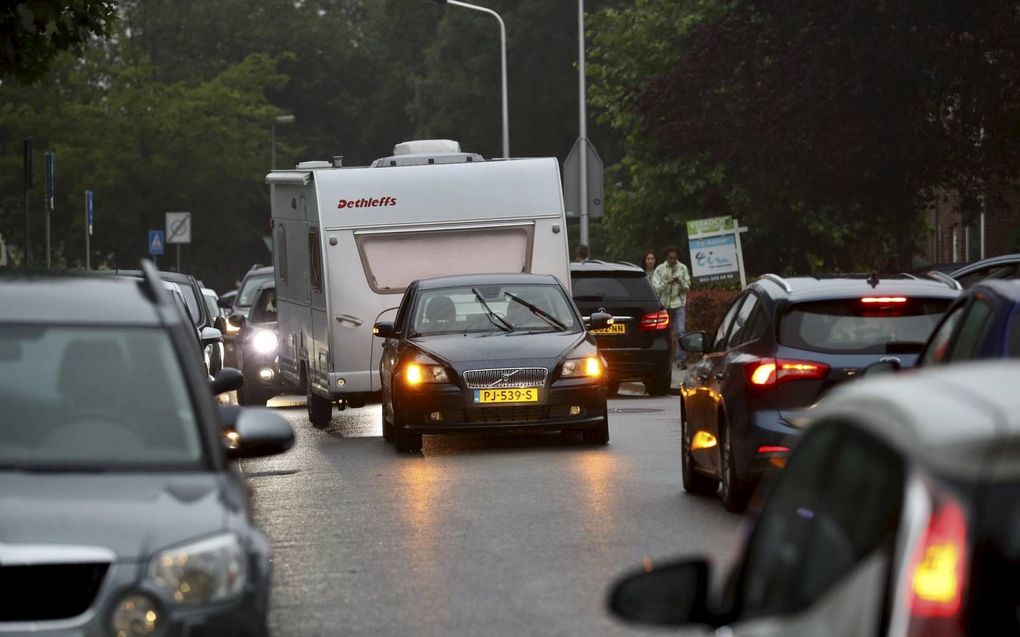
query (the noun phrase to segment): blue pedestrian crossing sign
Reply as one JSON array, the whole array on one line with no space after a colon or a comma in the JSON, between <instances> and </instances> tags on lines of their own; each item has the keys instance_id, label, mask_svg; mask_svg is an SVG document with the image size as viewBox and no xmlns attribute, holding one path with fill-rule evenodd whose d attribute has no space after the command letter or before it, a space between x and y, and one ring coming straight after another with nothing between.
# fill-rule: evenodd
<instances>
[{"instance_id":1,"label":"blue pedestrian crossing sign","mask_svg":"<svg viewBox=\"0 0 1020 637\"><path fill-rule=\"evenodd\" d=\"M162 230L150 230L148 233L148 253L153 256L163 255L165 248L165 232Z\"/></svg>"}]
</instances>

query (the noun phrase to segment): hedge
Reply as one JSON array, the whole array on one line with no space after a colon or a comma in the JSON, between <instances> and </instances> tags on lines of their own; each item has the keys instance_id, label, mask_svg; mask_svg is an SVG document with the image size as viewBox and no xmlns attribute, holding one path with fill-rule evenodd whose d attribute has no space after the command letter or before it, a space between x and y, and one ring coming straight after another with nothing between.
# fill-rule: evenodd
<instances>
[{"instance_id":1,"label":"hedge","mask_svg":"<svg viewBox=\"0 0 1020 637\"><path fill-rule=\"evenodd\" d=\"M685 332L689 332L701 330L713 334L729 306L739 293L739 290L699 289L695 289L688 292L687 299L685 323Z\"/></svg>"}]
</instances>

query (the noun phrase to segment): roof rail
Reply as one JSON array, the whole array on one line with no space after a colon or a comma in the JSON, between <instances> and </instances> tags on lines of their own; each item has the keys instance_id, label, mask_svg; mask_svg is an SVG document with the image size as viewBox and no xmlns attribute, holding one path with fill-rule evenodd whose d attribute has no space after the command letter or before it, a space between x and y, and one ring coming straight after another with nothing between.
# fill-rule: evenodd
<instances>
[{"instance_id":1,"label":"roof rail","mask_svg":"<svg viewBox=\"0 0 1020 637\"><path fill-rule=\"evenodd\" d=\"M785 290L788 293L792 293L792 288L788 282L782 277L776 274L771 273L767 273L760 276L758 280L764 279L775 283Z\"/></svg>"},{"instance_id":2,"label":"roof rail","mask_svg":"<svg viewBox=\"0 0 1020 637\"><path fill-rule=\"evenodd\" d=\"M619 263L635 267L639 267L636 264L628 261L622 260L621 260L617 262Z\"/></svg>"},{"instance_id":3,"label":"roof rail","mask_svg":"<svg viewBox=\"0 0 1020 637\"><path fill-rule=\"evenodd\" d=\"M165 305L172 302L168 292L164 286L158 271L152 262L147 259L141 259L142 283L142 287L143 291L150 299L157 306Z\"/></svg>"},{"instance_id":4,"label":"roof rail","mask_svg":"<svg viewBox=\"0 0 1020 637\"><path fill-rule=\"evenodd\" d=\"M963 289L962 285L957 280L942 272L934 270L927 272L926 276L945 284L955 290L962 291Z\"/></svg>"}]
</instances>

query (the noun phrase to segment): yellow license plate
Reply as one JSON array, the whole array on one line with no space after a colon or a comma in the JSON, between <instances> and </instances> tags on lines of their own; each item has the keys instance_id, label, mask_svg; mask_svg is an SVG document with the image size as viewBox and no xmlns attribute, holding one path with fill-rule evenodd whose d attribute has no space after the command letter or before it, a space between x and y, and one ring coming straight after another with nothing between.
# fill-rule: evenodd
<instances>
[{"instance_id":1,"label":"yellow license plate","mask_svg":"<svg viewBox=\"0 0 1020 637\"><path fill-rule=\"evenodd\" d=\"M516 403L537 402L539 398L539 392L538 388L509 388L507 389L487 389L475 390L475 403L487 404L490 403Z\"/></svg>"},{"instance_id":2,"label":"yellow license plate","mask_svg":"<svg viewBox=\"0 0 1020 637\"><path fill-rule=\"evenodd\" d=\"M591 330L591 333L597 335L621 335L626 333L626 325L623 323L615 323L606 328L595 330Z\"/></svg>"}]
</instances>

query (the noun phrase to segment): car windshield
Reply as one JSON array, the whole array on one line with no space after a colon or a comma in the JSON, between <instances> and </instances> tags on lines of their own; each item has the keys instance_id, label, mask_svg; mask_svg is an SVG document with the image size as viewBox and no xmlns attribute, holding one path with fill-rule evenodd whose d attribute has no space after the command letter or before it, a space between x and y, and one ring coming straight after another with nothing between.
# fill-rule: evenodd
<instances>
[{"instance_id":1,"label":"car windshield","mask_svg":"<svg viewBox=\"0 0 1020 637\"><path fill-rule=\"evenodd\" d=\"M412 330L415 335L422 336L438 334L463 333L555 331L578 331L579 324L568 300L560 288L554 285L526 284L502 285L498 284L431 289L419 292L414 308Z\"/></svg>"},{"instance_id":2,"label":"car windshield","mask_svg":"<svg viewBox=\"0 0 1020 637\"><path fill-rule=\"evenodd\" d=\"M101 470L149 468L200 468L203 452L196 417L172 343L165 332L152 328L0 325L0 403L4 404L0 422L0 468L19 468L72 471L79 468Z\"/></svg>"},{"instance_id":3,"label":"car windshield","mask_svg":"<svg viewBox=\"0 0 1020 637\"><path fill-rule=\"evenodd\" d=\"M926 341L948 305L949 300L899 297L877 296L829 300L795 304L782 317L779 329L779 340L783 345L820 352L873 354L891 352L890 343L906 344L917 349Z\"/></svg>"},{"instance_id":4,"label":"car windshield","mask_svg":"<svg viewBox=\"0 0 1020 637\"><path fill-rule=\"evenodd\" d=\"M274 279L274 275L270 272L269 274L253 275L246 278L237 296L237 305L240 307L250 307L254 301L258 291L265 283Z\"/></svg>"}]
</instances>

